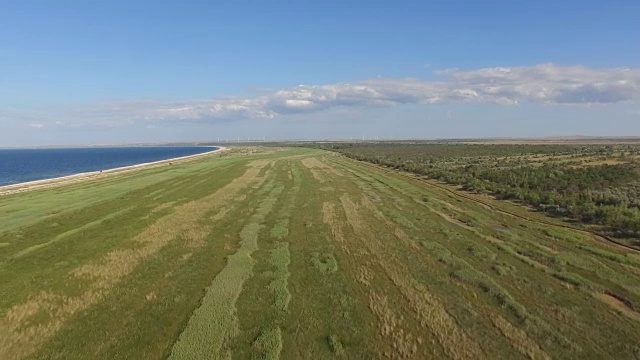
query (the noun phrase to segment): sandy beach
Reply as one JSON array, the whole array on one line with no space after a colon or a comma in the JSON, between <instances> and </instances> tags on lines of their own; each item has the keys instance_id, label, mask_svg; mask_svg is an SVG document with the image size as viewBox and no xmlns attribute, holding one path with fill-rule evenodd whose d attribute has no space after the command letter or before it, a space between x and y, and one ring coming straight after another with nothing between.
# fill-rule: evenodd
<instances>
[{"instance_id":1,"label":"sandy beach","mask_svg":"<svg viewBox=\"0 0 640 360\"><path fill-rule=\"evenodd\" d=\"M217 153L225 152L229 148L219 147L215 150L198 154L139 164L122 167L107 169L100 171L80 173L61 177L33 181L3 186L0 186L0 196L2 196L29 191L37 189L50 188L78 182L106 177L154 167L171 165L193 160L202 157Z\"/></svg>"}]
</instances>

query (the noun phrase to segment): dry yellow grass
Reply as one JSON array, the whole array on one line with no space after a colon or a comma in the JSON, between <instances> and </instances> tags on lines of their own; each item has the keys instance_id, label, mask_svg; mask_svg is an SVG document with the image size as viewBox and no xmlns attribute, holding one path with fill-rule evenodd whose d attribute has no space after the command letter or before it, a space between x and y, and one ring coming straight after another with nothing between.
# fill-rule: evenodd
<instances>
[{"instance_id":1,"label":"dry yellow grass","mask_svg":"<svg viewBox=\"0 0 640 360\"><path fill-rule=\"evenodd\" d=\"M396 259L386 247L371 230L360 211L360 207L346 195L342 195L340 199L349 223L363 246L369 249L369 253L374 257L416 314L418 320L423 328L431 333L436 338L446 354L453 359L481 359L487 357L479 345L460 328L454 318L449 314L439 299L433 295L421 284L415 280L407 269L407 265Z\"/></svg>"},{"instance_id":2,"label":"dry yellow grass","mask_svg":"<svg viewBox=\"0 0 640 360\"><path fill-rule=\"evenodd\" d=\"M340 177L344 175L344 174L329 164L314 157L301 159L301 163L309 170L314 178L322 184L324 184L326 181L336 177Z\"/></svg>"},{"instance_id":3,"label":"dry yellow grass","mask_svg":"<svg viewBox=\"0 0 640 360\"><path fill-rule=\"evenodd\" d=\"M617 312L620 313L629 318L640 322L640 313L636 312L631 308L624 302L616 297L610 294L606 293L598 293L594 296L603 302L608 305Z\"/></svg>"},{"instance_id":4,"label":"dry yellow grass","mask_svg":"<svg viewBox=\"0 0 640 360\"><path fill-rule=\"evenodd\" d=\"M173 207L175 203L175 201L169 201L171 202L166 202L154 208L153 208L151 212L154 213L159 212L163 210L168 209Z\"/></svg>"},{"instance_id":5,"label":"dry yellow grass","mask_svg":"<svg viewBox=\"0 0 640 360\"><path fill-rule=\"evenodd\" d=\"M492 322L507 339L509 339L513 347L521 353L533 360L539 360L541 359L546 360L551 358L547 353L542 350L538 344L534 341L523 331L519 329L497 314L491 317Z\"/></svg>"},{"instance_id":6,"label":"dry yellow grass","mask_svg":"<svg viewBox=\"0 0 640 360\"><path fill-rule=\"evenodd\" d=\"M238 251L227 259L227 264L213 280L207 291L200 307L194 311L186 327L172 349L170 359L217 358L226 357L226 342L238 332L239 325L237 315L236 302L243 288L244 283L253 275L253 268L255 261L251 256L258 248L258 236L264 219L273 209L278 197L283 190L282 186L273 188L272 184L266 184L264 190L268 191L268 195L260 204L248 222L242 229L240 233L241 242Z\"/></svg>"},{"instance_id":7,"label":"dry yellow grass","mask_svg":"<svg viewBox=\"0 0 640 360\"><path fill-rule=\"evenodd\" d=\"M416 358L420 341L417 336L406 330L407 326L403 326L402 321L394 312L388 302L387 298L383 295L378 294L374 291L370 291L369 300L370 298L369 307L376 317L381 325L379 329L381 336L391 342L393 353L383 354L392 359L411 359Z\"/></svg>"},{"instance_id":8,"label":"dry yellow grass","mask_svg":"<svg viewBox=\"0 0 640 360\"><path fill-rule=\"evenodd\" d=\"M40 345L53 337L73 315L101 301L104 296L104 290L89 290L78 296L71 297L44 291L39 293L23 304L17 305L9 309L0 323L0 353L3 359L10 360L22 359L33 353ZM29 325L30 319L37 315L44 316L46 320L34 325Z\"/></svg>"},{"instance_id":9,"label":"dry yellow grass","mask_svg":"<svg viewBox=\"0 0 640 360\"><path fill-rule=\"evenodd\" d=\"M403 229L398 226L391 220L380 211L378 207L367 197L363 196L361 199L361 203L371 212L372 212L377 219L388 226L392 230L395 237L399 240L406 246L416 251L419 249L418 244L409 237ZM406 223L406 219L402 218L404 219Z\"/></svg>"}]
</instances>

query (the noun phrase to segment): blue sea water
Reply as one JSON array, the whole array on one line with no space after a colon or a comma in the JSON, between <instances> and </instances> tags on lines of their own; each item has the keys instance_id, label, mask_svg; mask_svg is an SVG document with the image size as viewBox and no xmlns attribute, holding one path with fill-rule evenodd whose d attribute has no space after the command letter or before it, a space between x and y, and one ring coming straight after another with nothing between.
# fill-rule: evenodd
<instances>
[{"instance_id":1,"label":"blue sea water","mask_svg":"<svg viewBox=\"0 0 640 360\"><path fill-rule=\"evenodd\" d=\"M167 146L157 147L146 146L143 147L76 148L34 149L0 149L0 186L52 178L86 172L98 171L156 161L198 154L214 150L216 148L208 147Z\"/></svg>"}]
</instances>

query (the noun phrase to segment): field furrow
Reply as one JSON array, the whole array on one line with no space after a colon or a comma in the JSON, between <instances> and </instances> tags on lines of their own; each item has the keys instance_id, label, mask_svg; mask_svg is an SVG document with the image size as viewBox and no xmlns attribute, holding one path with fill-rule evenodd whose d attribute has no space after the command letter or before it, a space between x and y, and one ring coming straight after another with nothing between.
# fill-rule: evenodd
<instances>
[{"instance_id":1,"label":"field furrow","mask_svg":"<svg viewBox=\"0 0 640 360\"><path fill-rule=\"evenodd\" d=\"M97 181L0 197L1 220L0 241L0 359L163 359L349 359L372 358L407 359L466 359L637 358L640 354L640 257L633 251L602 240L586 232L569 229L522 209L513 217L511 205L488 199L469 201L469 196L427 181L319 150L280 148L236 148L224 154L206 157L165 168L154 168Z\"/></svg>"}]
</instances>

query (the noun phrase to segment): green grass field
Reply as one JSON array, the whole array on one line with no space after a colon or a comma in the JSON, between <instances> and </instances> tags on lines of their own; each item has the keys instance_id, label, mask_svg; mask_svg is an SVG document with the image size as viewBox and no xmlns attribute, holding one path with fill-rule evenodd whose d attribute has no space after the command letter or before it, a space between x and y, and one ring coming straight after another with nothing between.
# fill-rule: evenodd
<instances>
[{"instance_id":1,"label":"green grass field","mask_svg":"<svg viewBox=\"0 0 640 360\"><path fill-rule=\"evenodd\" d=\"M0 197L0 359L333 359L387 358L398 359L605 359L640 359L640 253L611 244L591 234L554 225L555 221L510 204L447 190L441 185L352 160L327 151L304 149L238 149L197 160L53 188Z\"/></svg>"}]
</instances>

